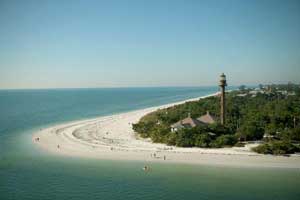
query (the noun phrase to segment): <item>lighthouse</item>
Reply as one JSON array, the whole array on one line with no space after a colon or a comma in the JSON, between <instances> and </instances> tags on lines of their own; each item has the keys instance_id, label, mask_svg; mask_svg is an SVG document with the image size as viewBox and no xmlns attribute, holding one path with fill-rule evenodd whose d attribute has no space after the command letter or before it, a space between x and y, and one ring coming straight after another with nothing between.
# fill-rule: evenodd
<instances>
[{"instance_id":1,"label":"lighthouse","mask_svg":"<svg viewBox=\"0 0 300 200\"><path fill-rule=\"evenodd\" d=\"M219 84L221 91L221 96L220 94L221 99L220 104L221 104L220 115L220 120L222 125L225 125L225 87L227 86L226 77L224 73L222 73L220 77L220 81Z\"/></svg>"}]
</instances>

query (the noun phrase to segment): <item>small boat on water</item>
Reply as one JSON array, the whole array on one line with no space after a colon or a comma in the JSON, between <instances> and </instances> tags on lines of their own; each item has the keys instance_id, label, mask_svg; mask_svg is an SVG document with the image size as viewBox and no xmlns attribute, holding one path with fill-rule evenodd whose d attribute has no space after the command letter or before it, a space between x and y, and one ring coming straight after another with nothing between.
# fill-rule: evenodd
<instances>
[{"instance_id":1,"label":"small boat on water","mask_svg":"<svg viewBox=\"0 0 300 200\"><path fill-rule=\"evenodd\" d=\"M144 171L149 171L150 169L150 167L146 165L142 168Z\"/></svg>"}]
</instances>

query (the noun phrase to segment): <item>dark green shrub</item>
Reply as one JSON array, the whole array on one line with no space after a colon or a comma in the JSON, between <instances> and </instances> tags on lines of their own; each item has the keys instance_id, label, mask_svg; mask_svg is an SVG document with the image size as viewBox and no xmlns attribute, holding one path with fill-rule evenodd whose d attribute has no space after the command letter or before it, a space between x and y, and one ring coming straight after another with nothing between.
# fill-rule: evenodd
<instances>
[{"instance_id":1,"label":"dark green shrub","mask_svg":"<svg viewBox=\"0 0 300 200\"><path fill-rule=\"evenodd\" d=\"M229 146L233 146L237 141L237 139L235 135L222 135L220 136L219 136L216 140L211 143L211 147L218 148Z\"/></svg>"},{"instance_id":2,"label":"dark green shrub","mask_svg":"<svg viewBox=\"0 0 300 200\"><path fill-rule=\"evenodd\" d=\"M268 143L262 144L252 149L254 151L258 153L265 154L272 154L276 155L291 154L297 152L300 150L297 146L288 141L273 141Z\"/></svg>"},{"instance_id":3,"label":"dark green shrub","mask_svg":"<svg viewBox=\"0 0 300 200\"><path fill-rule=\"evenodd\" d=\"M212 140L210 135L206 133L202 133L204 134L197 135L195 139L195 146L205 148L209 147Z\"/></svg>"}]
</instances>

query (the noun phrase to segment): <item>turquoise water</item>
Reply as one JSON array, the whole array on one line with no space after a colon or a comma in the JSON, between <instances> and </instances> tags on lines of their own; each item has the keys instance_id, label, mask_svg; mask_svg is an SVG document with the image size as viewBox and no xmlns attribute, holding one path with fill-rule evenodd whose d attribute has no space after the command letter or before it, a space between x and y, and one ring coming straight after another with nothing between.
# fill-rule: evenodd
<instances>
[{"instance_id":1,"label":"turquoise water","mask_svg":"<svg viewBox=\"0 0 300 200\"><path fill-rule=\"evenodd\" d=\"M31 144L31 133L40 128L67 121L82 119L154 106L213 93L217 91L217 87L201 87L197 88L134 88L112 89L71 89L49 90L0 90L0 199L114 199L252 199L299 199L300 193L299 187L300 181L300 170L284 169L239 168L165 164L151 163L152 171L145 173L140 169L144 166L144 162L112 161L73 158L50 155L40 151Z\"/></svg>"}]
</instances>

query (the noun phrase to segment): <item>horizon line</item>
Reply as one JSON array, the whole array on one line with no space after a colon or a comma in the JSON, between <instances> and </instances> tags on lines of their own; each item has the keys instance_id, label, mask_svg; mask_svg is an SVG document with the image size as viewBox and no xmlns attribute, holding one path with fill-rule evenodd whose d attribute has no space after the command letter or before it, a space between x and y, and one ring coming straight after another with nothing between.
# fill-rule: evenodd
<instances>
[{"instance_id":1,"label":"horizon line","mask_svg":"<svg viewBox=\"0 0 300 200\"><path fill-rule=\"evenodd\" d=\"M116 86L92 87L54 87L36 88L0 88L0 91L9 90L65 90L70 89L68 90L77 89L114 89L137 88L190 88L209 87L218 87L216 88L220 87L216 84L217 85L207 85L189 86ZM269 85L276 84L274 85L286 84L290 83L290 81L286 83L265 83L247 84L235 84L227 86L228 87L238 87L243 85L247 87L251 87L261 85L259 84L265 85ZM291 83L296 84L298 83L291 82Z\"/></svg>"}]
</instances>

